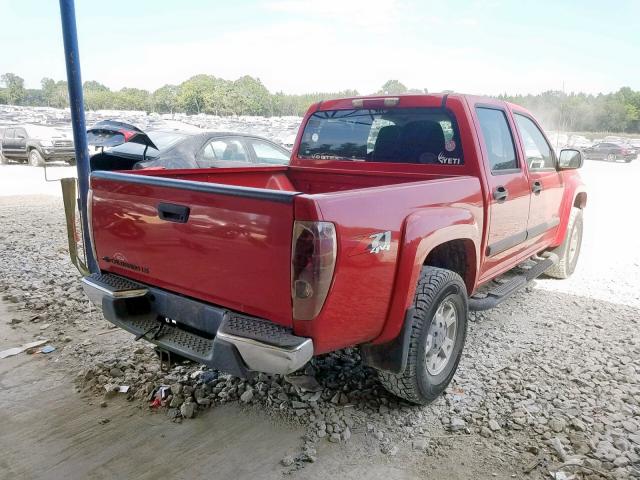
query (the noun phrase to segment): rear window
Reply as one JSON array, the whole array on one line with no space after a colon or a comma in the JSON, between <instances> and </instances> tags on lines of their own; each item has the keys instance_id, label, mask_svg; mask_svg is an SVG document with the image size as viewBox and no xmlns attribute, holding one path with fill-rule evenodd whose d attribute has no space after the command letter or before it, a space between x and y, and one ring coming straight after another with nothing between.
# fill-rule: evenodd
<instances>
[{"instance_id":1,"label":"rear window","mask_svg":"<svg viewBox=\"0 0 640 480\"><path fill-rule=\"evenodd\" d=\"M183 134L175 132L165 132L147 132L147 135L158 148L158 151L163 151L174 145L181 140L182 140L188 137ZM127 143L123 143L111 149L112 153L126 154L131 155L142 155L145 149L145 145L128 141ZM150 147L147 151L147 157L152 157L157 156L157 153Z\"/></svg>"},{"instance_id":2,"label":"rear window","mask_svg":"<svg viewBox=\"0 0 640 480\"><path fill-rule=\"evenodd\" d=\"M445 109L429 108L395 108L391 109L369 109L335 110L316 112L309 119L305 127L298 154L301 159L356 161L395 163L460 165L464 163L457 126L453 117Z\"/></svg>"}]
</instances>

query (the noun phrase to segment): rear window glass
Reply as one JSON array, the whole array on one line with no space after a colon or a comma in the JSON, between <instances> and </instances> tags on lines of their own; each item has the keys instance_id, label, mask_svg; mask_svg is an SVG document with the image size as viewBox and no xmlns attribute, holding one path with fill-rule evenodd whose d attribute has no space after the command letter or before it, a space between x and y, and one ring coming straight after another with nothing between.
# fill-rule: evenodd
<instances>
[{"instance_id":1,"label":"rear window glass","mask_svg":"<svg viewBox=\"0 0 640 480\"><path fill-rule=\"evenodd\" d=\"M314 113L309 119L305 127L298 154L301 159L357 161L396 163L461 165L464 163L455 119L446 110L433 108L395 108L393 109L363 109L323 111Z\"/></svg>"},{"instance_id":2,"label":"rear window glass","mask_svg":"<svg viewBox=\"0 0 640 480\"><path fill-rule=\"evenodd\" d=\"M153 132L147 132L148 136L157 147L160 152L167 149L186 137L186 135L173 132ZM146 146L138 143L127 142L114 147L111 152L142 156ZM147 151L147 157L152 157L158 155L154 148L149 147Z\"/></svg>"}]
</instances>

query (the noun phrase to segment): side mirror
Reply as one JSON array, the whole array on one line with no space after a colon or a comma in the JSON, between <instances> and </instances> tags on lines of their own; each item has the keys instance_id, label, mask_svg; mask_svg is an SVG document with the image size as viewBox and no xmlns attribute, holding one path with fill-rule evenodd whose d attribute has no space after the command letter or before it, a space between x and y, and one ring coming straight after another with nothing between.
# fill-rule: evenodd
<instances>
[{"instance_id":1,"label":"side mirror","mask_svg":"<svg viewBox=\"0 0 640 480\"><path fill-rule=\"evenodd\" d=\"M583 158L582 154L579 150L573 149L561 149L559 157L558 170L569 170L581 168L583 164Z\"/></svg>"}]
</instances>

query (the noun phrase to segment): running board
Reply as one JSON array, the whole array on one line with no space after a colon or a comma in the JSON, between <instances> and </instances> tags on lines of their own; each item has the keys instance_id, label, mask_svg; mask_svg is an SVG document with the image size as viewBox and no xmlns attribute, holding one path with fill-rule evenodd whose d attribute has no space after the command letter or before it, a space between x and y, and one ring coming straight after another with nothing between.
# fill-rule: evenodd
<instances>
[{"instance_id":1,"label":"running board","mask_svg":"<svg viewBox=\"0 0 640 480\"><path fill-rule=\"evenodd\" d=\"M537 261L535 265L520 275L515 276L505 283L498 286L487 292L486 297L481 298L471 297L468 302L469 310L474 311L479 311L488 310L495 307L528 284L558 262L558 256L550 252L545 254L546 258Z\"/></svg>"}]
</instances>

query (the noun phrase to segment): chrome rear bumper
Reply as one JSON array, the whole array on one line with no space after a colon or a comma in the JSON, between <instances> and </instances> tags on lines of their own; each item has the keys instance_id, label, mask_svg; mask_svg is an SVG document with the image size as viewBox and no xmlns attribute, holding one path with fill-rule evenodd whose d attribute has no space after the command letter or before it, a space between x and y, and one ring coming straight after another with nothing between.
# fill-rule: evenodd
<instances>
[{"instance_id":1,"label":"chrome rear bumper","mask_svg":"<svg viewBox=\"0 0 640 480\"><path fill-rule=\"evenodd\" d=\"M83 278L82 286L89 299L97 306L101 308L106 319L112 323L164 349L209 366L240 376L248 376L252 371L283 375L296 371L305 365L313 356L313 343L311 339L294 335L291 330L271 322L193 300L153 287L146 286L112 274L94 274ZM152 336L146 333L156 330L160 332Z\"/></svg>"}]
</instances>

